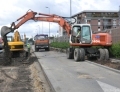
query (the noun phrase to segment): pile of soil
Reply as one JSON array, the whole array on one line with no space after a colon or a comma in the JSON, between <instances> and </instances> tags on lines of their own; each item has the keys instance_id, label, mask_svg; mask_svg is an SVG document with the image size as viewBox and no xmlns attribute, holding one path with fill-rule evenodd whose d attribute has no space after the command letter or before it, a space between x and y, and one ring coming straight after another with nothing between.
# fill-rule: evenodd
<instances>
[{"instance_id":1,"label":"pile of soil","mask_svg":"<svg viewBox=\"0 0 120 92\"><path fill-rule=\"evenodd\" d=\"M38 70L36 69L34 64L37 59L35 56L32 56L28 59L30 60L25 61L24 59L23 62L21 58L17 58L13 60L12 64L8 66L4 66L0 65L0 87L1 91L0 92L45 92L45 87L44 89L43 83L38 75Z\"/></svg>"}]
</instances>

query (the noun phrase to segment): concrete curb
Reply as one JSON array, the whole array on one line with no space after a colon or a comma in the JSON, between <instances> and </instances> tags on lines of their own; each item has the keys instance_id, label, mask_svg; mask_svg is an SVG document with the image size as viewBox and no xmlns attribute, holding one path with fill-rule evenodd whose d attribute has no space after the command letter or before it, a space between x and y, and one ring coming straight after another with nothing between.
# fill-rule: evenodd
<instances>
[{"instance_id":1,"label":"concrete curb","mask_svg":"<svg viewBox=\"0 0 120 92\"><path fill-rule=\"evenodd\" d=\"M66 50L64 49L58 48L50 47L51 50L53 50L61 52L66 53Z\"/></svg>"},{"instance_id":2,"label":"concrete curb","mask_svg":"<svg viewBox=\"0 0 120 92\"><path fill-rule=\"evenodd\" d=\"M120 70L115 69L110 67L105 66L97 63L86 60L87 62L93 64L104 68L115 72L118 73L120 73Z\"/></svg>"},{"instance_id":3,"label":"concrete curb","mask_svg":"<svg viewBox=\"0 0 120 92\"><path fill-rule=\"evenodd\" d=\"M120 60L116 59L111 59L113 63L114 62L120 62Z\"/></svg>"},{"instance_id":4,"label":"concrete curb","mask_svg":"<svg viewBox=\"0 0 120 92\"><path fill-rule=\"evenodd\" d=\"M115 69L110 67L105 66L97 63L86 60L87 62L93 64L107 69L113 71L117 73L120 73L120 70ZM54 51L58 50L57 51L61 52L61 49L60 48L56 48L52 47L51 49L56 50ZM114 59L111 60L115 60L119 62L120 62L120 60ZM64 53L67 51L63 50L63 54Z\"/></svg>"},{"instance_id":5,"label":"concrete curb","mask_svg":"<svg viewBox=\"0 0 120 92\"><path fill-rule=\"evenodd\" d=\"M45 77L46 81L47 81L50 88L51 89L50 92L57 92L55 90L48 77L40 63L38 59L38 63ZM33 54L37 57L35 54L35 53Z\"/></svg>"},{"instance_id":6,"label":"concrete curb","mask_svg":"<svg viewBox=\"0 0 120 92\"><path fill-rule=\"evenodd\" d=\"M56 92L53 86L48 77L40 63L39 61L39 64L42 70L47 81L51 89L51 92Z\"/></svg>"}]
</instances>

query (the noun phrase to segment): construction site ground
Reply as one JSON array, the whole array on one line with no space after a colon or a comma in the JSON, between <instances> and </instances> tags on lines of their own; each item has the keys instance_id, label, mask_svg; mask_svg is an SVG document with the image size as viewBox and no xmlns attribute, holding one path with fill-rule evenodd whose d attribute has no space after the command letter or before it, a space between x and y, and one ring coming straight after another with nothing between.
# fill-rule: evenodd
<instances>
[{"instance_id":1,"label":"construction site ground","mask_svg":"<svg viewBox=\"0 0 120 92\"><path fill-rule=\"evenodd\" d=\"M105 66L86 60L83 62L75 62L74 59L67 59L65 53L63 53L51 50L49 51L41 50L38 52L34 52L34 46L32 46L33 53L32 54L30 58L27 63L25 60L21 61L21 58L15 59L10 66L4 66L0 65L0 92L120 92L120 71L109 67Z\"/></svg>"},{"instance_id":2,"label":"construction site ground","mask_svg":"<svg viewBox=\"0 0 120 92\"><path fill-rule=\"evenodd\" d=\"M32 54L29 60L27 61L29 62L23 61L21 61L21 58L18 58L13 61L11 65L7 66L4 66L0 65L0 92L50 92L50 88L47 82L41 69L37 60L37 59L34 54ZM0 59L0 62L5 61L2 59Z\"/></svg>"}]
</instances>

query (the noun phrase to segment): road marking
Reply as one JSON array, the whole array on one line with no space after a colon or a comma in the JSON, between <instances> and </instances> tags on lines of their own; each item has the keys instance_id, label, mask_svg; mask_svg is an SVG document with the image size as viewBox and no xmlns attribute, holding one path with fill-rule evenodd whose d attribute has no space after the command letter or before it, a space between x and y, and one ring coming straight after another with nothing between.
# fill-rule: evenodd
<instances>
[{"instance_id":1,"label":"road marking","mask_svg":"<svg viewBox=\"0 0 120 92\"><path fill-rule=\"evenodd\" d=\"M100 81L97 81L99 85L100 85L104 92L120 92L120 88L115 87L105 83Z\"/></svg>"}]
</instances>

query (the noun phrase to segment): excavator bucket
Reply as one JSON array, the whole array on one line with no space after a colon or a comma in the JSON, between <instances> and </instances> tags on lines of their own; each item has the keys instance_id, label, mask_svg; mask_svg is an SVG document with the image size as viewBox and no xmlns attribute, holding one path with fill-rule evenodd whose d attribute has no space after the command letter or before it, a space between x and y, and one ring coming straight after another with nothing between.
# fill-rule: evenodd
<instances>
[{"instance_id":1,"label":"excavator bucket","mask_svg":"<svg viewBox=\"0 0 120 92\"><path fill-rule=\"evenodd\" d=\"M3 37L12 31L9 27L5 26L4 25L1 29L1 36Z\"/></svg>"},{"instance_id":2,"label":"excavator bucket","mask_svg":"<svg viewBox=\"0 0 120 92\"><path fill-rule=\"evenodd\" d=\"M4 25L1 29L1 35L4 43L3 50L4 48L3 56L4 60L3 65L7 65L10 64L12 60L11 55L10 49L8 45L7 36L6 35L12 31L9 27L5 26Z\"/></svg>"}]
</instances>

